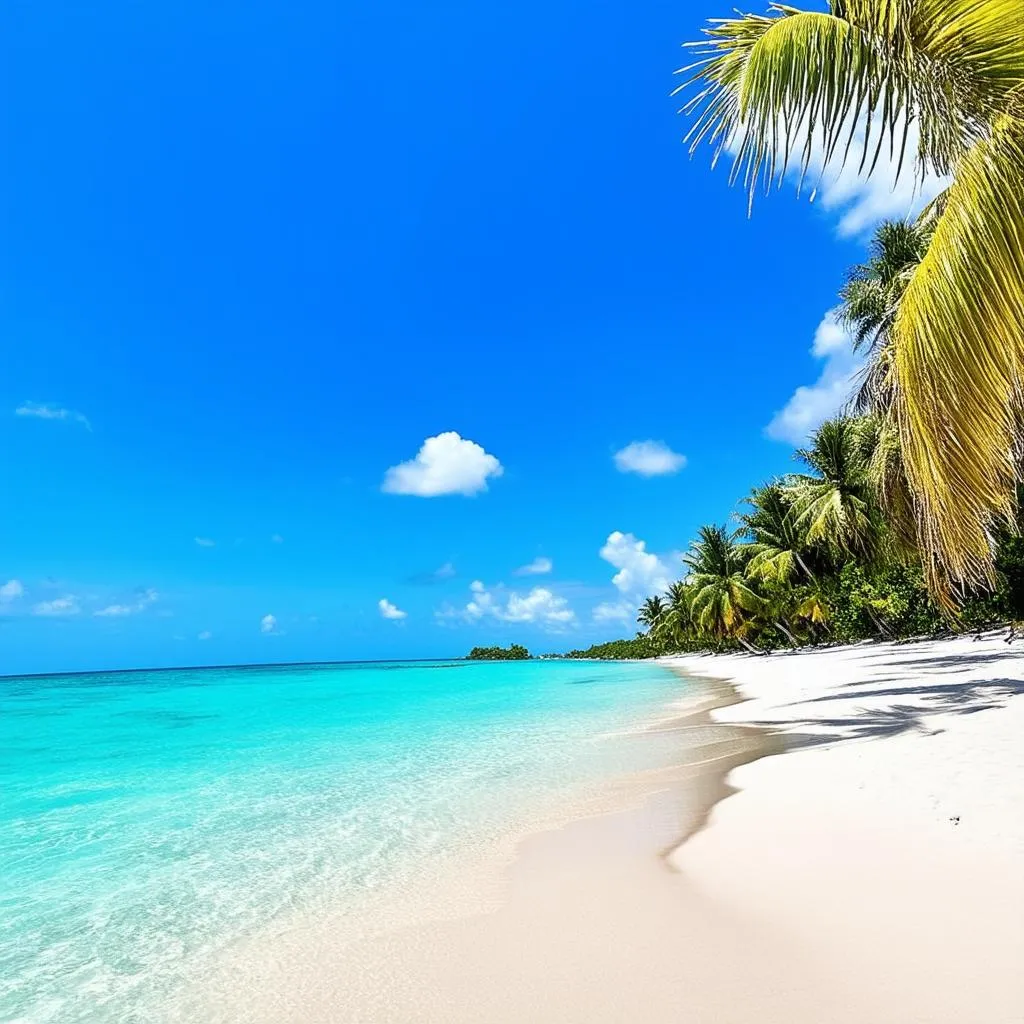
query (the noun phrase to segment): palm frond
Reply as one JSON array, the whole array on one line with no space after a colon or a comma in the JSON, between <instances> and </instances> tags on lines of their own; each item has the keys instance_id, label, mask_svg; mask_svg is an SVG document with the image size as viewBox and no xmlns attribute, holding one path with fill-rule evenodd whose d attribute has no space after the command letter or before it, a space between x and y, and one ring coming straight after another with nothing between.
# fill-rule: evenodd
<instances>
[{"instance_id":1,"label":"palm frond","mask_svg":"<svg viewBox=\"0 0 1024 1024\"><path fill-rule=\"evenodd\" d=\"M842 166L854 157L869 174L885 150L897 172L948 174L970 146L986 137L994 118L1005 110L1012 91L1024 78L1021 0L833 0L831 13L803 11L773 3L768 16L745 15L711 22L704 41L693 45L701 59L680 71L690 75L675 92L701 87L680 109L695 118L686 138L692 151L706 139L714 143L717 156L727 145L735 154L732 181L741 176L752 198L759 183L766 187L783 178L789 161L794 158L803 176L813 167ZM920 136L917 153L906 153L912 123Z\"/></svg>"},{"instance_id":2,"label":"palm frond","mask_svg":"<svg viewBox=\"0 0 1024 1024\"><path fill-rule=\"evenodd\" d=\"M1024 111L1001 118L991 136L971 149L960 163L928 251L906 288L892 332L894 374L897 384L894 412L911 487L916 496L918 525L929 584L949 601L951 583L984 584L992 581L991 531L997 523L1013 523L1015 507L1014 483L1020 468L1021 374L1024 352Z\"/></svg>"}]
</instances>

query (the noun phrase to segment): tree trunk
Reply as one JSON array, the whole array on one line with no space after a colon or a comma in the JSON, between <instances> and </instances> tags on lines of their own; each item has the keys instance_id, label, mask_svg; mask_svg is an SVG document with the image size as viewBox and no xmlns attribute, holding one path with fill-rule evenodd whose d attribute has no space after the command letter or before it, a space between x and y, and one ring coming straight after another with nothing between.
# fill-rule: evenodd
<instances>
[{"instance_id":1,"label":"tree trunk","mask_svg":"<svg viewBox=\"0 0 1024 1024\"><path fill-rule=\"evenodd\" d=\"M791 644L794 648L800 646L796 638L784 624L780 621L776 620L774 624L789 640Z\"/></svg>"},{"instance_id":2,"label":"tree trunk","mask_svg":"<svg viewBox=\"0 0 1024 1024\"><path fill-rule=\"evenodd\" d=\"M759 649L750 644L741 637L738 636L734 638L750 653L763 656L767 653Z\"/></svg>"},{"instance_id":3,"label":"tree trunk","mask_svg":"<svg viewBox=\"0 0 1024 1024\"><path fill-rule=\"evenodd\" d=\"M794 551L794 555L797 562L802 569L809 581L814 582L817 580L804 561L799 552Z\"/></svg>"},{"instance_id":4,"label":"tree trunk","mask_svg":"<svg viewBox=\"0 0 1024 1024\"><path fill-rule=\"evenodd\" d=\"M879 635L885 639L891 639L892 634L881 622L870 605L865 603L864 607L873 623L878 631Z\"/></svg>"}]
</instances>

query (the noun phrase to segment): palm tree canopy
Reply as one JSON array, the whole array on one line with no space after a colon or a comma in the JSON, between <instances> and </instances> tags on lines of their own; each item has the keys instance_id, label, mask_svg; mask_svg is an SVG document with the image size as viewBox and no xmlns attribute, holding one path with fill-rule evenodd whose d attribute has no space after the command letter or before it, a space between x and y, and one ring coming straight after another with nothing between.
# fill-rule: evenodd
<instances>
[{"instance_id":1,"label":"palm tree canopy","mask_svg":"<svg viewBox=\"0 0 1024 1024\"><path fill-rule=\"evenodd\" d=\"M794 475L787 488L795 513L797 526L804 531L808 542L828 548L841 559L854 555L870 559L877 545L877 524L872 504L868 478L869 463L873 432L870 424L860 420L838 418L826 422L813 434L811 448L796 451L796 457L810 469L812 473Z\"/></svg>"},{"instance_id":2,"label":"palm tree canopy","mask_svg":"<svg viewBox=\"0 0 1024 1024\"><path fill-rule=\"evenodd\" d=\"M686 137L693 149L707 139L720 151L729 145L736 154L734 177L741 173L749 189L781 179L793 157L801 170L857 158L861 169L873 170L882 152L898 154L900 165L908 159L917 173L951 174L970 147L989 136L993 122L1014 107L1014 92L1024 81L1024 14L1018 0L831 0L829 12L805 11L779 3L769 3L770 14L711 20L703 41L692 44L698 60L679 71L689 76L676 92L698 84L701 88L681 109L695 118ZM919 131L919 149L908 157L906 146L912 121Z\"/></svg>"},{"instance_id":3,"label":"palm tree canopy","mask_svg":"<svg viewBox=\"0 0 1024 1024\"><path fill-rule=\"evenodd\" d=\"M740 635L745 619L760 608L761 598L753 588L745 573L747 553L736 541L736 535L723 526L704 526L682 561L689 571L687 582L692 591L691 613L694 621L701 630L717 636Z\"/></svg>"},{"instance_id":4,"label":"palm tree canopy","mask_svg":"<svg viewBox=\"0 0 1024 1024\"><path fill-rule=\"evenodd\" d=\"M799 575L809 579L812 574L804 556L810 554L805 530L800 526L791 496L783 484L774 482L753 490L744 502L750 510L737 515L743 530L750 539L744 544L749 556L746 572L751 578L767 582L787 583Z\"/></svg>"},{"instance_id":5,"label":"palm tree canopy","mask_svg":"<svg viewBox=\"0 0 1024 1024\"><path fill-rule=\"evenodd\" d=\"M667 609L665 603L661 597L656 595L645 599L639 610L637 617L637 622L648 627L649 629L655 627Z\"/></svg>"},{"instance_id":6,"label":"palm tree canopy","mask_svg":"<svg viewBox=\"0 0 1024 1024\"><path fill-rule=\"evenodd\" d=\"M676 581L670 585L666 594L666 608L655 626L655 630L661 639L671 642L679 640L692 625L692 612L693 590L685 581Z\"/></svg>"},{"instance_id":7,"label":"palm tree canopy","mask_svg":"<svg viewBox=\"0 0 1024 1024\"><path fill-rule=\"evenodd\" d=\"M951 584L992 581L992 527L1013 520L1020 434L1021 367L1024 363L1024 263L1019 256L1024 230L1024 5L1018 0L831 0L829 12L807 12L773 3L767 16L748 15L711 22L685 85L699 88L682 109L694 118L687 136L692 148L709 141L719 154L727 145L736 156L732 178L741 176L750 192L783 179L790 161L802 172L852 162L870 175L884 151L895 161L898 175L952 174L953 182L942 198L926 253L909 275L899 307L888 323L891 347L886 371L893 400L891 413L900 440L929 582L936 594L949 597ZM912 126L919 136L914 152L907 151Z\"/></svg>"},{"instance_id":8,"label":"palm tree canopy","mask_svg":"<svg viewBox=\"0 0 1024 1024\"><path fill-rule=\"evenodd\" d=\"M841 322L852 331L856 347L866 344L875 349L887 342L902 296L914 271L926 254L931 235L929 222L885 221L876 230L872 240L870 257L866 262L853 268L840 294L841 305L839 310Z\"/></svg>"}]
</instances>

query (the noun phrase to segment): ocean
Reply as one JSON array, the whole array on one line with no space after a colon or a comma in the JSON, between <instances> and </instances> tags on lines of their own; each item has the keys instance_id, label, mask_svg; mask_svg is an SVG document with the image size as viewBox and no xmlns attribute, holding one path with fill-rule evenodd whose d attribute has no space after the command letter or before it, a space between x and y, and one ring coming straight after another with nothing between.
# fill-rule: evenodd
<instances>
[{"instance_id":1,"label":"ocean","mask_svg":"<svg viewBox=\"0 0 1024 1024\"><path fill-rule=\"evenodd\" d=\"M680 697L679 677L654 664L545 661L488 663L458 661L185 669L0 679L0 1020L19 1024L161 1022L185 985L201 984L203 968L229 947L292 911L352 905L469 846L503 834L540 802L557 800L588 784L649 766L650 750L627 735Z\"/></svg>"}]
</instances>

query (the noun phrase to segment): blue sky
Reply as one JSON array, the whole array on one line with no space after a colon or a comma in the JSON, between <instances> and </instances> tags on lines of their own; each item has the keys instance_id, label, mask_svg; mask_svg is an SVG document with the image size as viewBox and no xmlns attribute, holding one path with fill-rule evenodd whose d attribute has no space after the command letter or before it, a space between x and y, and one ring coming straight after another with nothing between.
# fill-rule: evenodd
<instances>
[{"instance_id":1,"label":"blue sky","mask_svg":"<svg viewBox=\"0 0 1024 1024\"><path fill-rule=\"evenodd\" d=\"M788 468L793 439L840 401L852 363L845 336L824 318L872 220L907 204L906 196L842 179L811 205L787 191L757 202L753 216L706 151L689 160L671 91L683 41L730 5L701 2L596 5L567 0L522 5L347 3L16 4L4 14L3 245L0 255L0 464L7 494L0 508L0 673L184 664L460 655L477 643L520 641L541 652L632 634L622 610L678 567L678 554L701 522L723 520L753 483Z\"/></svg>"}]
</instances>

